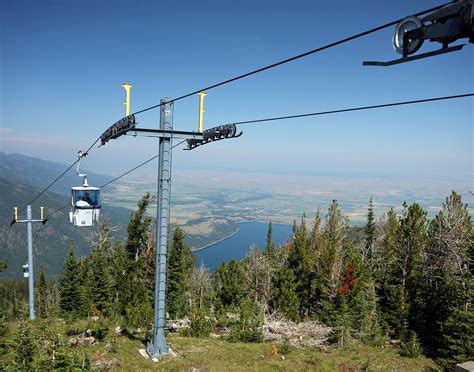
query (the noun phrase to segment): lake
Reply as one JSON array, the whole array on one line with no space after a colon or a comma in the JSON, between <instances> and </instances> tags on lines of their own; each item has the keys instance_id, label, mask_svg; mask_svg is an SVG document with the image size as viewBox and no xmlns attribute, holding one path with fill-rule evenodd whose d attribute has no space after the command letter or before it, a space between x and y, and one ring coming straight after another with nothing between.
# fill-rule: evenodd
<instances>
[{"instance_id":1,"label":"lake","mask_svg":"<svg viewBox=\"0 0 474 372\"><path fill-rule=\"evenodd\" d=\"M268 223L264 222L247 222L243 223L238 223L239 230L235 234L228 238L193 253L197 256L196 265L198 267L202 264L210 270L215 270L222 261L229 261L233 258L240 260L244 258L247 252L252 245L258 245L260 249L264 250L268 228ZM277 245L282 244L291 237L292 231L292 227L289 225L272 223L273 242Z\"/></svg>"}]
</instances>

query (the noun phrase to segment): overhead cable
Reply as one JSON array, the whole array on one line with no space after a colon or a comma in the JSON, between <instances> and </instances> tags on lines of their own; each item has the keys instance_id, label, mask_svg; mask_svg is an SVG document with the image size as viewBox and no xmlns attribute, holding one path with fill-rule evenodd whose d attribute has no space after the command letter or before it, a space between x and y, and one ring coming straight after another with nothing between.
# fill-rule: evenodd
<instances>
[{"instance_id":1,"label":"overhead cable","mask_svg":"<svg viewBox=\"0 0 474 372\"><path fill-rule=\"evenodd\" d=\"M206 87L196 90L192 92L173 99L169 102L175 102L194 95L202 91L207 91L247 77L273 68L308 56L339 45L356 39L395 25L404 19L405 17L371 29L345 38L303 53L252 71ZM419 12L413 15L417 17L421 15L435 11L451 3L447 3ZM160 107L162 103L140 110L135 112L134 115L138 114Z\"/></svg>"},{"instance_id":2,"label":"overhead cable","mask_svg":"<svg viewBox=\"0 0 474 372\"><path fill-rule=\"evenodd\" d=\"M141 167L147 164L153 160L159 157L159 155L156 155L151 158L141 163L133 168L129 170L117 177L100 186L101 189L116 181L132 172ZM47 215L46 218L47 219L51 216L63 210L69 206L69 204L67 204L57 209ZM175 148L187 140L183 140L178 143L172 146L171 149Z\"/></svg>"},{"instance_id":3,"label":"overhead cable","mask_svg":"<svg viewBox=\"0 0 474 372\"><path fill-rule=\"evenodd\" d=\"M255 123L266 122L290 119L314 116L317 116L333 114L356 111L375 109L389 107L424 103L445 100L464 98L474 96L474 92L466 94L438 97L423 99L408 101L397 102L374 105L348 108L317 112L284 116L267 118L235 122L231 123L237 125L242 125Z\"/></svg>"},{"instance_id":4,"label":"overhead cable","mask_svg":"<svg viewBox=\"0 0 474 372\"><path fill-rule=\"evenodd\" d=\"M21 212L26 209L27 205L30 205L34 202L48 190L60 179L72 168L78 163L80 159L79 158L76 160L66 169L58 176L47 186L37 195L22 208L20 209L20 213ZM84 153L87 154L100 139L100 137L94 141Z\"/></svg>"}]
</instances>

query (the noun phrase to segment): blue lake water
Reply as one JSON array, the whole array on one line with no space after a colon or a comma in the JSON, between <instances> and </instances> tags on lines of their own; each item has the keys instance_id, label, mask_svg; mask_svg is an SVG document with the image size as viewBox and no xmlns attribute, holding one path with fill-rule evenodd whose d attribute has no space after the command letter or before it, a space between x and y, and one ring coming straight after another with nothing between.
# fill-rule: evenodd
<instances>
[{"instance_id":1,"label":"blue lake water","mask_svg":"<svg viewBox=\"0 0 474 372\"><path fill-rule=\"evenodd\" d=\"M222 261L228 262L233 258L239 260L245 257L247 252L251 246L256 245L263 250L265 245L268 228L268 223L262 222L247 222L245 223L238 223L239 231L232 236L198 251L194 252L197 258L196 262L196 266L204 265L210 270L216 269ZM272 223L272 230L273 240L276 245L282 244L291 237L292 231L290 225Z\"/></svg>"}]
</instances>

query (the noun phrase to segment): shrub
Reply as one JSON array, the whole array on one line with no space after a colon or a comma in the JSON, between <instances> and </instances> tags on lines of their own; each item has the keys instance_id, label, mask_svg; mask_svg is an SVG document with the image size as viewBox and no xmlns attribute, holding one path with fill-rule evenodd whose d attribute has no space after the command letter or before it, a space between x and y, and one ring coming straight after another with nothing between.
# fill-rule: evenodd
<instances>
[{"instance_id":1,"label":"shrub","mask_svg":"<svg viewBox=\"0 0 474 372\"><path fill-rule=\"evenodd\" d=\"M229 341L260 342L263 338L263 321L264 323L262 307L248 298L241 303L239 320L232 328L229 337Z\"/></svg>"},{"instance_id":2,"label":"shrub","mask_svg":"<svg viewBox=\"0 0 474 372\"><path fill-rule=\"evenodd\" d=\"M199 309L201 308L194 307L191 312L190 322L191 322L189 330L189 335L193 337L208 337L213 329L212 321L204 309Z\"/></svg>"},{"instance_id":3,"label":"shrub","mask_svg":"<svg viewBox=\"0 0 474 372\"><path fill-rule=\"evenodd\" d=\"M407 335L404 339L401 344L401 348L400 355L405 357L416 358L421 354L422 350L417 336L415 332L413 331L409 331Z\"/></svg>"}]
</instances>

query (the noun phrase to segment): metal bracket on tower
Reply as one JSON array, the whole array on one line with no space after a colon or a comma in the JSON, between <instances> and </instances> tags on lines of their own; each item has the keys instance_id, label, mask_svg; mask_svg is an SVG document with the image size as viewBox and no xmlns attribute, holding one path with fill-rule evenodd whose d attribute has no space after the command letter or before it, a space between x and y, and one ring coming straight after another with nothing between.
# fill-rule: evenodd
<instances>
[{"instance_id":1,"label":"metal bracket on tower","mask_svg":"<svg viewBox=\"0 0 474 372\"><path fill-rule=\"evenodd\" d=\"M132 84L130 83L123 83L122 86L125 89L126 93L126 98L124 103L125 107L125 116L129 116L130 114L130 93L132 86Z\"/></svg>"}]
</instances>

